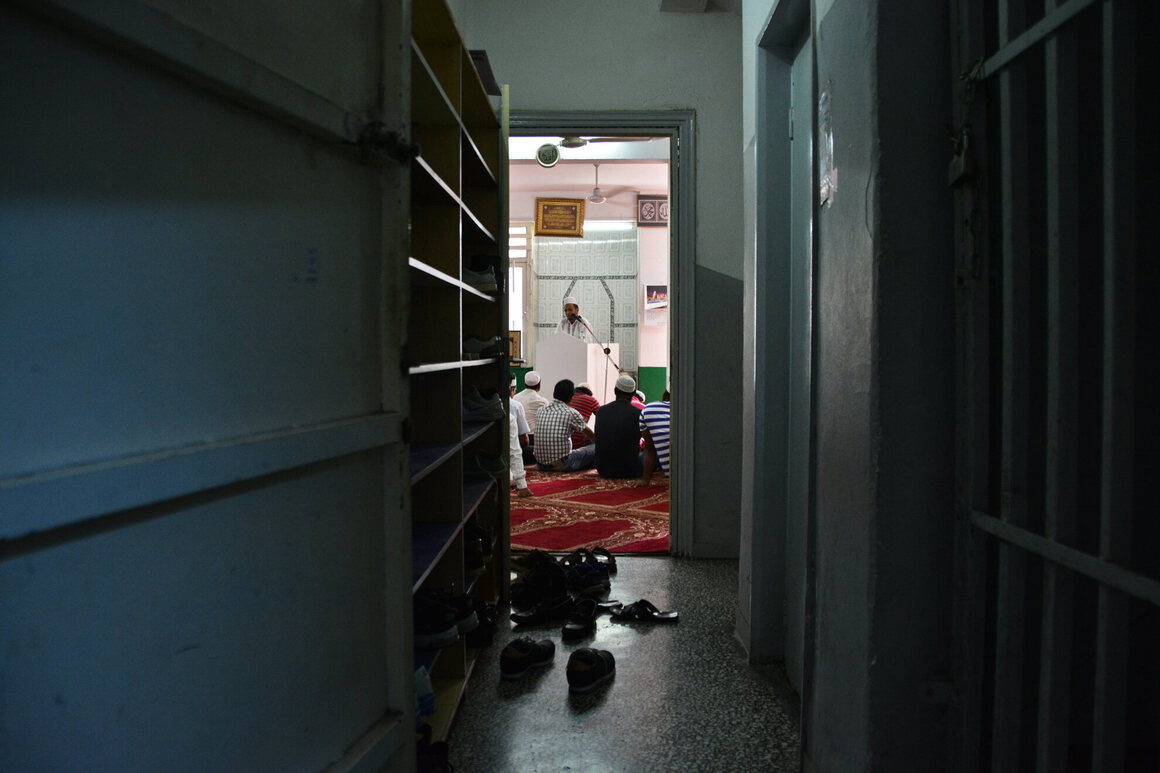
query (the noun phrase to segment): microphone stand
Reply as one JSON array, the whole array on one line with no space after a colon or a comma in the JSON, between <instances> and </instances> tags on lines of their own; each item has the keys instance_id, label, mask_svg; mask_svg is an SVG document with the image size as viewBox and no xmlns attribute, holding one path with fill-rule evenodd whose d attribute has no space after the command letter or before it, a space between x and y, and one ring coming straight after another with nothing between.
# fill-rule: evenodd
<instances>
[{"instance_id":1,"label":"microphone stand","mask_svg":"<svg viewBox=\"0 0 1160 773\"><path fill-rule=\"evenodd\" d=\"M608 360L613 366L618 375L620 371L619 365L611 358L610 349L607 345L601 342L586 320L581 315L577 315L577 319L582 322L584 326L601 347ZM608 393L608 374L606 370L605 376L604 395Z\"/></svg>"}]
</instances>

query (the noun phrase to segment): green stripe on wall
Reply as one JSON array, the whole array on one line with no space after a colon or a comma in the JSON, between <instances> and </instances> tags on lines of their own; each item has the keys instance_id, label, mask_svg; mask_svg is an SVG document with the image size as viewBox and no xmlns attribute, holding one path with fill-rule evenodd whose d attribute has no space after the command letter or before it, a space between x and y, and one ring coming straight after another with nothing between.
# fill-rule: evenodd
<instances>
[{"instance_id":1,"label":"green stripe on wall","mask_svg":"<svg viewBox=\"0 0 1160 773\"><path fill-rule=\"evenodd\" d=\"M646 402L656 401L660 400L667 386L667 367L642 367L638 368L638 388L646 394Z\"/></svg>"}]
</instances>

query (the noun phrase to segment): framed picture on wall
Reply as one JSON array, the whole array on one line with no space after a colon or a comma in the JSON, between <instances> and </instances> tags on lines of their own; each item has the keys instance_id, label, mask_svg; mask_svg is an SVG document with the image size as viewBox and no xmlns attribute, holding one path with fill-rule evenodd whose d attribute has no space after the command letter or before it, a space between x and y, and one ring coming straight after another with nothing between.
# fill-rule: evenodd
<instances>
[{"instance_id":1,"label":"framed picture on wall","mask_svg":"<svg viewBox=\"0 0 1160 773\"><path fill-rule=\"evenodd\" d=\"M515 330L509 330L509 360L523 362L521 355L521 331Z\"/></svg>"},{"instance_id":2,"label":"framed picture on wall","mask_svg":"<svg viewBox=\"0 0 1160 773\"><path fill-rule=\"evenodd\" d=\"M669 204L667 195L644 194L638 194L637 201L637 227L667 226L669 219Z\"/></svg>"},{"instance_id":3,"label":"framed picture on wall","mask_svg":"<svg viewBox=\"0 0 1160 773\"><path fill-rule=\"evenodd\" d=\"M644 308L647 310L667 307L667 285L645 285L645 303Z\"/></svg>"}]
</instances>

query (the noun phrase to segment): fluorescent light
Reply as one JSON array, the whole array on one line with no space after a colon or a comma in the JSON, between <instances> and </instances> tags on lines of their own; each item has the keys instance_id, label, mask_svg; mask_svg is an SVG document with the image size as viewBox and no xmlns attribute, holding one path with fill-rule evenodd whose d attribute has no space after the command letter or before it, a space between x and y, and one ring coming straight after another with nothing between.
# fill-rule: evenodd
<instances>
[{"instance_id":1,"label":"fluorescent light","mask_svg":"<svg viewBox=\"0 0 1160 773\"><path fill-rule=\"evenodd\" d=\"M625 231L632 230L635 226L634 221L592 221L586 220L583 227L587 231Z\"/></svg>"}]
</instances>

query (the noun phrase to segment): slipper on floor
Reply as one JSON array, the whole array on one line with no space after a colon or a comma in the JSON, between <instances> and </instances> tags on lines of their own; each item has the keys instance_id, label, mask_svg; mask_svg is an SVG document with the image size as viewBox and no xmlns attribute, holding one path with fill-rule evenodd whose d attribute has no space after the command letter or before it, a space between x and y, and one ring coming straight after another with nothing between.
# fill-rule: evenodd
<instances>
[{"instance_id":1,"label":"slipper on floor","mask_svg":"<svg viewBox=\"0 0 1160 773\"><path fill-rule=\"evenodd\" d=\"M661 611L645 598L623 607L621 610L612 612L612 619L622 622L655 622L660 623L677 622L679 618L677 611Z\"/></svg>"}]
</instances>

